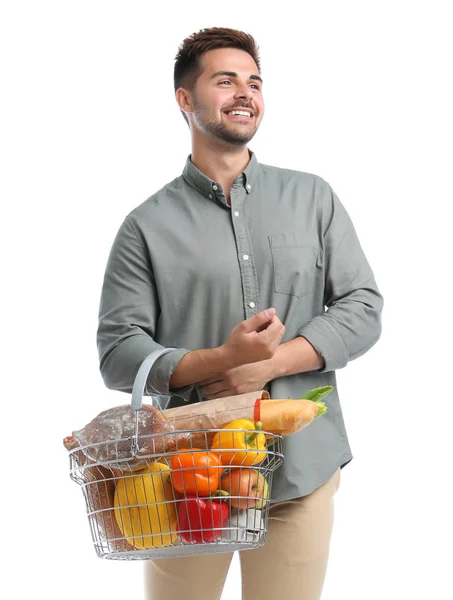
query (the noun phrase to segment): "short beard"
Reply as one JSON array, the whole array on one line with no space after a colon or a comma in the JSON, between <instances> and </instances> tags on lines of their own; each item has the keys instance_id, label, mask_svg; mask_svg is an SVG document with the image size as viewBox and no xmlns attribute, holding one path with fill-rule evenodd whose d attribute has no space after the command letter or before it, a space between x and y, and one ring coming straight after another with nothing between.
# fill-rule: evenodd
<instances>
[{"instance_id":1,"label":"short beard","mask_svg":"<svg viewBox=\"0 0 453 600\"><path fill-rule=\"evenodd\" d=\"M194 110L193 112L194 118L201 129L209 134L213 137L221 140L227 143L237 146L244 146L253 138L256 132L255 130L250 133L243 133L239 131L233 132L225 126L223 122L213 122L204 116L205 112L204 108L194 98Z\"/></svg>"}]
</instances>

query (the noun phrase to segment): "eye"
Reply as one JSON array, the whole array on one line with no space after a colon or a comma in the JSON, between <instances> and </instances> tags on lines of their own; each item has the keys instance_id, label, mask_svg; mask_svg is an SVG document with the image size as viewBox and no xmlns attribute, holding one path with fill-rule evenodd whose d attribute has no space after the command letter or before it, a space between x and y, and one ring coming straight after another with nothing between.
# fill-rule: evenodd
<instances>
[{"instance_id":1,"label":"eye","mask_svg":"<svg viewBox=\"0 0 453 600\"><path fill-rule=\"evenodd\" d=\"M259 85L255 84L250 84L253 86L259 91L260 89ZM224 81L219 82L219 84L228 83L232 83L228 80L224 80Z\"/></svg>"}]
</instances>

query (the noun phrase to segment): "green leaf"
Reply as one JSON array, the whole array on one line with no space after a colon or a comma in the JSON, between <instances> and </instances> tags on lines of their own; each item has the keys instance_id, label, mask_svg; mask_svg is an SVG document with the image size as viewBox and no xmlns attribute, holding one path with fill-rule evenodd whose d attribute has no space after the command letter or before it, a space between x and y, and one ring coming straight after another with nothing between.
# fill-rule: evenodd
<instances>
[{"instance_id":1,"label":"green leaf","mask_svg":"<svg viewBox=\"0 0 453 600\"><path fill-rule=\"evenodd\" d=\"M316 403L318 406L318 412L314 419L318 418L319 417L327 412L327 408L325 404L326 403L320 402L322 401L317 401Z\"/></svg>"},{"instance_id":2,"label":"green leaf","mask_svg":"<svg viewBox=\"0 0 453 600\"><path fill-rule=\"evenodd\" d=\"M334 389L333 386L323 386L308 391L300 398L310 400L317 402L324 398Z\"/></svg>"}]
</instances>

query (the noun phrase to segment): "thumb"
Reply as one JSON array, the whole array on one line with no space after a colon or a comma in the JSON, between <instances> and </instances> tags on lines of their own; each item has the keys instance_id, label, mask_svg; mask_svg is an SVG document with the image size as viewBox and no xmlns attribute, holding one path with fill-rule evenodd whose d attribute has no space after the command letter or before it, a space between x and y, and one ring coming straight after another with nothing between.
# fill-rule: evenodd
<instances>
[{"instance_id":1,"label":"thumb","mask_svg":"<svg viewBox=\"0 0 453 600\"><path fill-rule=\"evenodd\" d=\"M272 319L275 314L275 308L269 308L264 311L262 311L251 317L245 321L248 330L251 331L257 330L267 323L272 320Z\"/></svg>"}]
</instances>

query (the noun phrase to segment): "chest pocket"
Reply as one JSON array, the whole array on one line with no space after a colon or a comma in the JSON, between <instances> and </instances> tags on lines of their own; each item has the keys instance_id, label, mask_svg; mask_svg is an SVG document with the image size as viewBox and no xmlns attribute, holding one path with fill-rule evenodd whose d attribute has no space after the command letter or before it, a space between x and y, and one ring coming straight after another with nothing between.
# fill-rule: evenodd
<instances>
[{"instance_id":1,"label":"chest pocket","mask_svg":"<svg viewBox=\"0 0 453 600\"><path fill-rule=\"evenodd\" d=\"M273 263L274 291L278 293L286 294L301 297L310 292L315 286L317 275L317 257L318 249L301 236L295 233L287 232L268 236Z\"/></svg>"}]
</instances>

